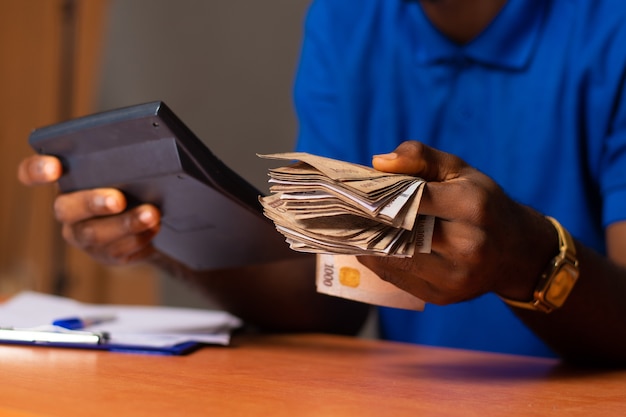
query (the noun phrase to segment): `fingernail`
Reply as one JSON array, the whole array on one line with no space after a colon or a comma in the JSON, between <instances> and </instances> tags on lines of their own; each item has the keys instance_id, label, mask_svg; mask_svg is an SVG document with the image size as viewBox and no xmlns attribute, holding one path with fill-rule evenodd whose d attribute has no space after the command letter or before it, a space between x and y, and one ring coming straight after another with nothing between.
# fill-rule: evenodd
<instances>
[{"instance_id":1,"label":"fingernail","mask_svg":"<svg viewBox=\"0 0 626 417\"><path fill-rule=\"evenodd\" d=\"M96 195L93 200L94 206L101 208L105 208L113 212L118 211L119 208L117 200L112 196L108 196Z\"/></svg>"},{"instance_id":2,"label":"fingernail","mask_svg":"<svg viewBox=\"0 0 626 417\"><path fill-rule=\"evenodd\" d=\"M140 212L138 218L140 222L147 225L153 222L154 217L152 212L149 210L145 210Z\"/></svg>"},{"instance_id":3,"label":"fingernail","mask_svg":"<svg viewBox=\"0 0 626 417\"><path fill-rule=\"evenodd\" d=\"M55 168L53 164L49 163L46 161L42 160L37 163L36 168L39 173L47 176L51 176L55 174Z\"/></svg>"},{"instance_id":4,"label":"fingernail","mask_svg":"<svg viewBox=\"0 0 626 417\"><path fill-rule=\"evenodd\" d=\"M393 152L392 153L388 153L384 154L374 155L373 158L378 158L386 160L392 160L397 159L398 155L397 153Z\"/></svg>"}]
</instances>

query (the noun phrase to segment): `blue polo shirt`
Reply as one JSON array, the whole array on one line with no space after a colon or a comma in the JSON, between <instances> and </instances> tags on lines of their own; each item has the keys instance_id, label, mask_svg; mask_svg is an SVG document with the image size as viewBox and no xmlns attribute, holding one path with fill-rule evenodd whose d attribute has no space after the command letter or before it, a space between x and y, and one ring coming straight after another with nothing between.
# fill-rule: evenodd
<instances>
[{"instance_id":1,"label":"blue polo shirt","mask_svg":"<svg viewBox=\"0 0 626 417\"><path fill-rule=\"evenodd\" d=\"M369 165L372 155L392 151L401 141L414 139L459 156L497 181L512 198L558 220L581 242L604 253L604 230L607 224L626 219L626 48L626 3L622 0L510 0L491 24L469 44L459 45L447 39L430 24L416 0L316 0L309 11L294 97L300 124L298 150ZM428 305L423 313L383 308L380 312L381 335L386 338L425 344L535 355L552 355L548 348L529 331L494 294L488 294L475 300L447 306Z\"/></svg>"}]
</instances>

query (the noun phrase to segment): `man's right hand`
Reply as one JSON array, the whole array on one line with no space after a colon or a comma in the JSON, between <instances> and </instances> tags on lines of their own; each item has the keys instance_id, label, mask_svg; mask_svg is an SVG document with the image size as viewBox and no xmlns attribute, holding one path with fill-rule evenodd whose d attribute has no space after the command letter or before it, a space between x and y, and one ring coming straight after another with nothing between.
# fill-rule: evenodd
<instances>
[{"instance_id":1,"label":"man's right hand","mask_svg":"<svg viewBox=\"0 0 626 417\"><path fill-rule=\"evenodd\" d=\"M85 251L98 261L108 264L126 264L146 259L155 251L151 243L160 226L160 214L157 208L152 205L144 204L125 211L127 203L123 193L116 189L108 188L99 188L57 195L54 204L55 217L62 225L63 236L67 242ZM57 157L34 155L22 160L18 168L18 178L24 184L29 186L55 183L62 174L62 166Z\"/></svg>"}]
</instances>

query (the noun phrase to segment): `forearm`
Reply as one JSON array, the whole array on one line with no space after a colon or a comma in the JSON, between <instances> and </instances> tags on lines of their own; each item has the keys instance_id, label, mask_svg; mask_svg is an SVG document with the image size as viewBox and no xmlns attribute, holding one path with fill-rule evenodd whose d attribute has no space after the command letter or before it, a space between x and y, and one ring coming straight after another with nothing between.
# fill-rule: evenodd
<instances>
[{"instance_id":1,"label":"forearm","mask_svg":"<svg viewBox=\"0 0 626 417\"><path fill-rule=\"evenodd\" d=\"M515 313L560 356L570 361L610 365L626 366L626 270L590 249L577 244L577 250L580 267L580 277L563 307L548 314L515 308Z\"/></svg>"},{"instance_id":2,"label":"forearm","mask_svg":"<svg viewBox=\"0 0 626 417\"><path fill-rule=\"evenodd\" d=\"M310 331L349 334L357 334L367 315L369 306L317 293L315 289L315 257L308 255L296 255L291 259L269 264L248 266L241 268L199 272L186 269L180 265L162 256L152 258L154 264L202 291L221 308L241 318L247 323L265 331L290 332Z\"/></svg>"}]
</instances>

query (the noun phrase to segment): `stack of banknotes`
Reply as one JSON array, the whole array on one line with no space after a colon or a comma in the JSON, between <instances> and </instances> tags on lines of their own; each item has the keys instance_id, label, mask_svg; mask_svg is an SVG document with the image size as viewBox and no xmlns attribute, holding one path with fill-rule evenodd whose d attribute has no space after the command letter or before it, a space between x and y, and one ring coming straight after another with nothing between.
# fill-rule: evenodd
<instances>
[{"instance_id":1,"label":"stack of banknotes","mask_svg":"<svg viewBox=\"0 0 626 417\"><path fill-rule=\"evenodd\" d=\"M364 166L308 154L295 152L263 155L259 157L289 161L289 165L269 170L270 195L260 199L265 215L273 221L278 231L283 234L293 251L318 253L317 283L318 291L373 304L414 309L423 309L423 302L381 279L358 262L357 255L388 256L409 258L417 252L430 253L434 217L418 215L418 210L425 183L422 179L412 176L386 173Z\"/></svg>"}]
</instances>

